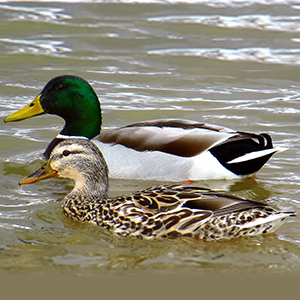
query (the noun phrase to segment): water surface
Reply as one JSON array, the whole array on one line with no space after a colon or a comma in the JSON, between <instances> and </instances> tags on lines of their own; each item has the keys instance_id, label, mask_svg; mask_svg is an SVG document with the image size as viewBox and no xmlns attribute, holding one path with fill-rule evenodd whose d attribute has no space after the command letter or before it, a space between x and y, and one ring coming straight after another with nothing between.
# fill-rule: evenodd
<instances>
[{"instance_id":1,"label":"water surface","mask_svg":"<svg viewBox=\"0 0 300 300\"><path fill-rule=\"evenodd\" d=\"M7 1L0 4L0 114L1 118L22 107L37 95L49 79L57 75L72 74L84 77L92 84L102 103L104 129L149 119L164 118L186 118L231 127L242 131L267 132L272 135L275 144L289 149L274 156L254 178L235 182L217 181L196 182L198 185L225 190L250 199L262 201L281 209L299 212L300 203L299 140L300 84L299 3L283 1L225 1L199 1L193 6L190 1L90 1L15 2ZM59 117L45 115L16 123L0 124L0 178L1 184L0 207L0 267L3 274L24 272L41 273L51 271L84 275L124 273L136 275L141 272L150 274L179 272L203 275L236 273L259 274L296 274L300 269L300 221L298 216L286 224L274 235L213 243L205 243L188 239L145 241L117 237L103 229L69 220L60 211L60 201L72 187L72 181L53 179L33 185L19 187L18 182L42 164L41 154L49 142L61 129L63 122ZM114 196L147 187L158 182L110 180L110 195Z\"/></svg>"}]
</instances>

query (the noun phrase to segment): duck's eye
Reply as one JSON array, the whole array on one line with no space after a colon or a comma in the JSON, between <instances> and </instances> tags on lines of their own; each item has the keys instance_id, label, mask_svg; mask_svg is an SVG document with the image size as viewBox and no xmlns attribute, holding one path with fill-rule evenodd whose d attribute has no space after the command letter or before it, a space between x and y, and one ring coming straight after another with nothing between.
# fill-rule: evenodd
<instances>
[{"instance_id":1,"label":"duck's eye","mask_svg":"<svg viewBox=\"0 0 300 300\"><path fill-rule=\"evenodd\" d=\"M62 153L63 156L69 156L70 155L70 151L68 150L64 150Z\"/></svg>"},{"instance_id":2,"label":"duck's eye","mask_svg":"<svg viewBox=\"0 0 300 300\"><path fill-rule=\"evenodd\" d=\"M57 90L63 90L65 88L64 84L60 83L56 86Z\"/></svg>"}]
</instances>

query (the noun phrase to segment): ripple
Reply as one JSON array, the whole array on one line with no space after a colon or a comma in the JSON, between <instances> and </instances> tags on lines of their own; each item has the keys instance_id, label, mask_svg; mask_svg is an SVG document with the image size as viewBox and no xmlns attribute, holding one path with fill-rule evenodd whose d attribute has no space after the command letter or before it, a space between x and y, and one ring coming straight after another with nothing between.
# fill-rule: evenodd
<instances>
[{"instance_id":1,"label":"ripple","mask_svg":"<svg viewBox=\"0 0 300 300\"><path fill-rule=\"evenodd\" d=\"M158 98L155 96L148 96L140 94L127 92L123 92L122 94L114 93L106 93L107 100L103 100L102 102L104 110L112 110L110 111L118 110L129 111L138 110L136 111L143 110L143 111L150 110L166 110L170 111L175 110L175 111L179 109L183 111L191 111L195 109L184 106L185 99L181 98L177 98L162 97Z\"/></svg>"},{"instance_id":2,"label":"ripple","mask_svg":"<svg viewBox=\"0 0 300 300\"><path fill-rule=\"evenodd\" d=\"M0 221L0 228L5 229L11 230L14 229L25 229L29 230L33 228L32 227L21 225L16 224L2 223Z\"/></svg>"},{"instance_id":3,"label":"ripple","mask_svg":"<svg viewBox=\"0 0 300 300\"><path fill-rule=\"evenodd\" d=\"M45 130L45 128L41 127L42 128L20 128L14 127L16 128L12 128L5 130L0 130L0 136L12 136L19 139L24 139L37 142L43 142L47 140L47 139L43 137L43 134ZM53 127L48 127L47 130L54 131L55 133L58 129L59 128L55 126ZM33 135L38 135L40 133L41 138L38 137Z\"/></svg>"},{"instance_id":4,"label":"ripple","mask_svg":"<svg viewBox=\"0 0 300 300\"><path fill-rule=\"evenodd\" d=\"M21 39L1 38L0 41L8 47L12 53L22 53L22 54L26 53L40 55L55 55L57 56L62 54L66 52L70 52L73 50L64 46L64 41L46 40L47 39L39 40Z\"/></svg>"},{"instance_id":5,"label":"ripple","mask_svg":"<svg viewBox=\"0 0 300 300\"><path fill-rule=\"evenodd\" d=\"M72 3L126 3L135 4L133 3L140 4L200 4L212 7L246 7L251 6L256 4L265 5L285 5L290 1L282 0L250 0L252 1L246 0L74 0L52 0L53 3L57 2ZM39 2L49 2L49 0L39 0ZM26 0L22 2L31 2L31 0Z\"/></svg>"},{"instance_id":6,"label":"ripple","mask_svg":"<svg viewBox=\"0 0 300 300\"><path fill-rule=\"evenodd\" d=\"M160 49L147 51L149 55L174 56L197 56L205 58L214 59L225 61L249 61L261 63L283 64L294 65L300 65L300 49L273 49L265 47L252 47L248 48L231 49L213 48L178 48Z\"/></svg>"},{"instance_id":7,"label":"ripple","mask_svg":"<svg viewBox=\"0 0 300 300\"><path fill-rule=\"evenodd\" d=\"M62 8L40 7L32 7L18 6L4 5L0 5L0 9L4 11L9 12L11 13L10 18L12 20L28 21L41 22L47 22L56 23L63 20L72 18L71 16L63 13L61 13L65 10ZM39 1L42 2L44 1Z\"/></svg>"},{"instance_id":8,"label":"ripple","mask_svg":"<svg viewBox=\"0 0 300 300\"><path fill-rule=\"evenodd\" d=\"M262 30L280 31L289 32L300 32L300 16L282 16L260 15L249 15L233 16L211 15L192 15L194 16L186 15L181 16L172 16L152 17L147 20L150 22L175 23L177 24L181 23L190 24L199 24L219 27L226 28L242 28Z\"/></svg>"}]
</instances>

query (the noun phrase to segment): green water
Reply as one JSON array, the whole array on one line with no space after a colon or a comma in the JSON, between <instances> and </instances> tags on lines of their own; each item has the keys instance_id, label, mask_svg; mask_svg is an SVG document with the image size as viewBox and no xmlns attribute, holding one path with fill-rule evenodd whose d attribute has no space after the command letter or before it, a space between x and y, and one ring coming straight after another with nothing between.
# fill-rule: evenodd
<instances>
[{"instance_id":1,"label":"green water","mask_svg":"<svg viewBox=\"0 0 300 300\"><path fill-rule=\"evenodd\" d=\"M50 78L63 74L73 74L84 77L93 85L102 103L104 129L149 119L166 118L184 118L231 127L242 131L269 132L275 144L289 149L274 156L253 179L235 182L217 181L197 182L198 185L225 190L251 199L263 201L280 209L300 211L299 131L300 94L299 77L300 73L299 28L300 28L297 6L268 4L229 5L225 0L221 6L210 6L207 1L199 1L198 5L174 4L103 3L83 1L78 3L8 2L0 4L0 113L1 119L33 100ZM300 269L300 221L298 217L288 222L273 235L263 237L245 238L215 243L205 243L188 239L145 241L118 237L103 229L69 220L60 211L60 201L73 186L68 180L54 179L19 188L18 182L42 164L41 154L49 142L61 129L63 121L57 117L46 115L16 123L0 124L0 178L1 184L0 207L0 274L41 274L51 272L80 275L123 274L236 274L297 274ZM158 182L110 180L110 195L114 196L148 187Z\"/></svg>"}]
</instances>

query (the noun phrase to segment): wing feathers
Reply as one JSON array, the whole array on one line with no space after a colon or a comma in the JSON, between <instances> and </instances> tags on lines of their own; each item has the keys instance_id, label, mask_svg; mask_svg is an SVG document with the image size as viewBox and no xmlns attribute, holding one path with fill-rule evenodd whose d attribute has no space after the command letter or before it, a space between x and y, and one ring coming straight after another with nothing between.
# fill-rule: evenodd
<instances>
[{"instance_id":1,"label":"wing feathers","mask_svg":"<svg viewBox=\"0 0 300 300\"><path fill-rule=\"evenodd\" d=\"M157 187L151 188L134 194L131 198L127 196L126 198L132 200L136 205L149 213L156 214L164 212L170 212L173 210L178 215L182 210L182 214L185 214L187 210L198 212L208 211L218 215L230 213L248 209L264 207L265 204L257 202L220 192L216 192L201 188L182 185L168 185L170 186ZM167 193L171 191L177 193L171 196Z\"/></svg>"},{"instance_id":2,"label":"wing feathers","mask_svg":"<svg viewBox=\"0 0 300 300\"><path fill-rule=\"evenodd\" d=\"M228 163L236 163L250 159L254 159L260 156L264 156L277 151L273 149L271 137L267 134L256 134L244 132L238 132L228 128L214 125L185 120L168 119L156 120L137 123L104 132L95 139L108 144L119 144L137 151L159 151L183 157L192 157L211 149L213 154L217 157L223 154L218 152L219 147L223 153L224 146L230 149L230 153ZM268 153L264 152L258 153L259 150L271 149ZM253 156L248 154L254 151L258 152Z\"/></svg>"},{"instance_id":3,"label":"wing feathers","mask_svg":"<svg viewBox=\"0 0 300 300\"><path fill-rule=\"evenodd\" d=\"M133 214L138 219L145 221L145 224L139 228L141 234L145 236L150 236L155 233L155 237L165 237L192 236L207 239L217 239L223 237L229 238L241 235L249 229L249 234L265 233L273 231L287 218L295 214L287 212L278 212L262 203L257 202L220 192L216 192L206 189L184 185L166 185L164 186L154 187L121 198L127 202L125 206L129 209L123 215Z\"/></svg>"},{"instance_id":4,"label":"wing feathers","mask_svg":"<svg viewBox=\"0 0 300 300\"><path fill-rule=\"evenodd\" d=\"M238 135L235 131L222 127L189 121L183 120L161 120L157 121L151 121L133 124L104 132L95 139L97 139L104 143L116 144L120 144L126 147L134 149L138 151L161 151L167 153L184 157L190 157L195 156L207 150L217 144L224 142L229 138Z\"/></svg>"}]
</instances>

